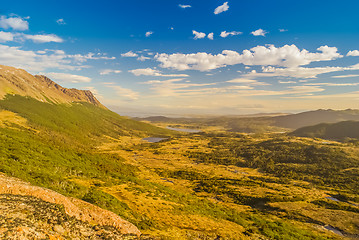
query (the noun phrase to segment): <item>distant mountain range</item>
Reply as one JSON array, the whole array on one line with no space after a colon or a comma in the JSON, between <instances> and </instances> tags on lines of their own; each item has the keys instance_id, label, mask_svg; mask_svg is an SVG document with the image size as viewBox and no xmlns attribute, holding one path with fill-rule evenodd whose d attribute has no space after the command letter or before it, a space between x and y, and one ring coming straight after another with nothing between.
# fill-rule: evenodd
<instances>
[{"instance_id":1,"label":"distant mountain range","mask_svg":"<svg viewBox=\"0 0 359 240\"><path fill-rule=\"evenodd\" d=\"M199 123L207 125L219 125L225 127L231 131L238 132L261 132L291 130L301 128L307 126L311 126L323 123L334 123L344 121L359 121L359 110L348 109L346 110L333 110L329 109L327 110L319 109L319 110L304 112L296 114L276 114L264 115L260 114L257 116L250 115L240 116L229 116L201 118L170 118L163 116L155 116L144 118L134 118L137 120L143 120L153 122L164 122L174 124L184 124Z\"/></svg>"},{"instance_id":2,"label":"distant mountain range","mask_svg":"<svg viewBox=\"0 0 359 240\"><path fill-rule=\"evenodd\" d=\"M0 64L0 98L4 98L8 94L14 94L24 96L28 96L33 98L42 102L55 103L87 102L100 107L105 108L94 96L89 90L68 89L61 86L45 76L39 75L34 76L30 74L24 70L6 66Z\"/></svg>"}]
</instances>

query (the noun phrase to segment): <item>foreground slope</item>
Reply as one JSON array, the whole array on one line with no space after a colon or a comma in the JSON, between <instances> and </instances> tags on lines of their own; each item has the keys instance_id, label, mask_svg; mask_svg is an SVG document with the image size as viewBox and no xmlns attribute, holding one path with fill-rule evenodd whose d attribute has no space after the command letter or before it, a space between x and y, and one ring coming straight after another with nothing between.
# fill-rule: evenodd
<instances>
[{"instance_id":1,"label":"foreground slope","mask_svg":"<svg viewBox=\"0 0 359 240\"><path fill-rule=\"evenodd\" d=\"M5 221L5 230L0 233L1 239L5 239L22 237L31 238L46 238L46 236L68 237L72 238L76 237L85 238L90 235L102 238L107 238L112 236L113 239L122 239L126 236L130 235L134 238L142 233L132 224L122 219L117 215L109 211L105 210L83 201L73 198L64 196L51 190L35 186L15 178L0 174L0 211L1 221Z\"/></svg>"}]
</instances>

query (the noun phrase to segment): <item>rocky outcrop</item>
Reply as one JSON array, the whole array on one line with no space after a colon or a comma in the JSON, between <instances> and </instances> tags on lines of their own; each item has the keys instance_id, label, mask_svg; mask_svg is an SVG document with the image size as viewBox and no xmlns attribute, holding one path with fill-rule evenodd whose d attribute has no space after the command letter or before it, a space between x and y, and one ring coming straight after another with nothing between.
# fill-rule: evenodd
<instances>
[{"instance_id":1,"label":"rocky outcrop","mask_svg":"<svg viewBox=\"0 0 359 240\"><path fill-rule=\"evenodd\" d=\"M43 204L53 204L63 206L64 212L66 215L84 223L94 226L98 226L101 228L104 226L108 226L114 228L118 233L140 236L141 232L134 225L129 222L124 220L114 213L103 209L81 200L65 196L51 190L35 186L15 178L9 177L3 174L0 174L0 202L10 198L17 201L22 198L8 197L9 195L30 196L39 199L35 201L39 201ZM7 216L9 207L5 207L0 204L0 216ZM0 219L0 235L2 230L1 217ZM28 201L29 200L23 199L23 201ZM30 210L25 211L32 211L30 206ZM35 210L36 212L36 205Z\"/></svg>"},{"instance_id":2,"label":"rocky outcrop","mask_svg":"<svg viewBox=\"0 0 359 240\"><path fill-rule=\"evenodd\" d=\"M37 75L33 76L24 70L6 66L0 65L0 98L4 97L8 94L17 94L23 96L28 96L36 99L43 102L53 103L57 104L60 103L87 102L103 108L105 108L96 98L91 91L87 90L69 89L65 88L54 82L46 76L41 75Z\"/></svg>"}]
</instances>

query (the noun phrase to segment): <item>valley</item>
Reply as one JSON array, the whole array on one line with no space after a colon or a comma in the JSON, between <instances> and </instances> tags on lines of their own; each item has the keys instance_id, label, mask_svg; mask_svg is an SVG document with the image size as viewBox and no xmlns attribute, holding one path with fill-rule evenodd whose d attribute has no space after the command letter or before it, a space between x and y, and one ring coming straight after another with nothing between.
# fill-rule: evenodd
<instances>
[{"instance_id":1,"label":"valley","mask_svg":"<svg viewBox=\"0 0 359 240\"><path fill-rule=\"evenodd\" d=\"M354 139L338 141L334 138L323 139L316 136L298 137L292 128L273 124L278 117L294 118L291 116L270 116L254 118L180 119L163 118L159 121L136 120L120 116L102 106L86 101L56 103L40 101L27 95L7 94L0 102L0 172L9 177L15 177L35 186L46 188L68 197L81 200L110 211L132 224L140 231L130 237L137 239L359 239L359 158L358 141ZM70 233L59 235L59 240L80 234L73 227ZM50 201L35 191L29 195L42 198L33 202ZM25 199L0 195L12 201L29 201ZM89 223L100 228L107 223ZM333 115L348 113L328 111ZM16 191L20 195L26 195L27 191ZM70 229L64 222L62 228ZM355 112L348 114L355 117Z\"/></svg>"}]
</instances>

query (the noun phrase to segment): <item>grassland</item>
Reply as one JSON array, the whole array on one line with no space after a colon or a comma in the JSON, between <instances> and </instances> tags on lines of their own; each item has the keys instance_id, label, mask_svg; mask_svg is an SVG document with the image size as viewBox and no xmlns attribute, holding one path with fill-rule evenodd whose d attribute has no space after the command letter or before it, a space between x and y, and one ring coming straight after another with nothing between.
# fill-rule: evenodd
<instances>
[{"instance_id":1,"label":"grassland","mask_svg":"<svg viewBox=\"0 0 359 240\"><path fill-rule=\"evenodd\" d=\"M57 191L63 194L80 198L112 211L133 223L143 232L162 239L332 239L353 238L359 236L358 149L351 143L325 142L319 139L300 138L281 134L261 134L253 135L225 132L221 126L212 126L197 134L181 134L121 117L107 110L98 108L89 104L55 105L39 102L30 98L12 96L0 102L0 171ZM157 143L148 143L141 139L148 136L166 136L168 140ZM330 226L342 232L343 237L326 230L323 226ZM192 127L202 127L191 123Z\"/></svg>"}]
</instances>

